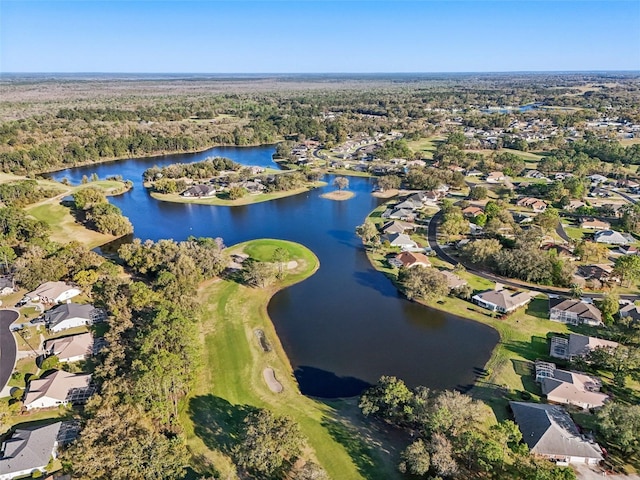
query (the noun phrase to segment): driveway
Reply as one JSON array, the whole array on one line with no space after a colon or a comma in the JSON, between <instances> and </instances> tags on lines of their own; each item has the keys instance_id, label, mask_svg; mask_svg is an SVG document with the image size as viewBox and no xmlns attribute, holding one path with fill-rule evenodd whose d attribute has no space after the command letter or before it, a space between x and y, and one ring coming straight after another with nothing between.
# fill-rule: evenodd
<instances>
[{"instance_id":1,"label":"driveway","mask_svg":"<svg viewBox=\"0 0 640 480\"><path fill-rule=\"evenodd\" d=\"M9 327L19 317L20 313L14 310L2 309L0 312L0 391L2 391L9 380L14 368L16 360L17 348L15 339Z\"/></svg>"}]
</instances>

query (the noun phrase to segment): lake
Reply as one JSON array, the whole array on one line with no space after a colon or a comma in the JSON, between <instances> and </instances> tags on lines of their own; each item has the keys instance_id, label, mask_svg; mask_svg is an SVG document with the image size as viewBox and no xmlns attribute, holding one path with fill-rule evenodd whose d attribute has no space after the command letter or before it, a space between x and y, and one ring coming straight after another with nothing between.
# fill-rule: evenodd
<instances>
[{"instance_id":1,"label":"lake","mask_svg":"<svg viewBox=\"0 0 640 480\"><path fill-rule=\"evenodd\" d=\"M142 185L142 173L146 168L180 162L195 162L211 156L224 156L242 164L278 168L272 158L275 146L254 147L221 147L194 154L181 154L126 160L65 170L50 175L58 181L65 177L73 183L79 183L83 175L97 173L100 178L119 175L134 182L134 187L130 192L109 199L133 222L135 236L144 239L172 238L179 241L191 236L222 237L227 245L258 238L276 238L299 242L312 250L320 259L320 269L312 277L275 295L269 305L268 310L304 394L322 397L355 396L382 375L395 375L411 386L424 385L434 389L455 388L465 389L473 383L479 370L483 368L499 338L496 331L485 325L415 304L402 298L389 280L371 267L354 228L382 201L370 195L374 180L367 178L349 177L350 189L357 195L343 203L320 198L321 193L333 190L331 175L325 179L330 185L303 194L263 203L237 207L227 207L169 203L153 199Z\"/></svg>"}]
</instances>

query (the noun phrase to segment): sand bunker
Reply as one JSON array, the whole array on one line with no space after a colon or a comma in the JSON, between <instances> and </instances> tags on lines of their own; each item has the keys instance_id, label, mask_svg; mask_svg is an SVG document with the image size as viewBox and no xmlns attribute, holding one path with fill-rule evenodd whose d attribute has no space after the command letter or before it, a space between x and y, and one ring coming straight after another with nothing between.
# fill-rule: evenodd
<instances>
[{"instance_id":1,"label":"sand bunker","mask_svg":"<svg viewBox=\"0 0 640 480\"><path fill-rule=\"evenodd\" d=\"M276 393L280 393L283 391L283 387L281 383L275 378L275 371L271 368L265 368L263 371L263 376L265 381L272 392Z\"/></svg>"}]
</instances>

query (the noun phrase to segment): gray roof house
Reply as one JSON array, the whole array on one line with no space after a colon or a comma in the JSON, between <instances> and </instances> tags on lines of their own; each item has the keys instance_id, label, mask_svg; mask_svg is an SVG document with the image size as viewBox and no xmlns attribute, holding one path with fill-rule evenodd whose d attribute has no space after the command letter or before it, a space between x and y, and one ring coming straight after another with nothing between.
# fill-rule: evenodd
<instances>
[{"instance_id":1,"label":"gray roof house","mask_svg":"<svg viewBox=\"0 0 640 480\"><path fill-rule=\"evenodd\" d=\"M214 185L208 184L199 184L191 187L184 191L181 195L184 197L207 197L212 196L216 193L216 189Z\"/></svg>"},{"instance_id":2,"label":"gray roof house","mask_svg":"<svg viewBox=\"0 0 640 480\"><path fill-rule=\"evenodd\" d=\"M609 398L607 395L599 391L602 385L600 379L582 373L557 369L554 363L540 361L536 361L536 381L540 384L542 392L547 398L548 402L576 406L583 409L597 408L602 407Z\"/></svg>"},{"instance_id":3,"label":"gray roof house","mask_svg":"<svg viewBox=\"0 0 640 480\"><path fill-rule=\"evenodd\" d=\"M473 302L484 308L502 313L509 313L529 303L532 298L532 293L528 291L519 292L508 290L497 284L496 289L483 292L472 297Z\"/></svg>"},{"instance_id":4,"label":"gray roof house","mask_svg":"<svg viewBox=\"0 0 640 480\"><path fill-rule=\"evenodd\" d=\"M631 303L621 308L618 315L622 318L630 317L633 323L640 321L640 308L636 305Z\"/></svg>"},{"instance_id":5,"label":"gray roof house","mask_svg":"<svg viewBox=\"0 0 640 480\"><path fill-rule=\"evenodd\" d=\"M57 456L58 436L62 423L58 422L45 426L18 429L1 445L0 464L0 480L8 480L22 476L31 474L36 471L44 472L51 458Z\"/></svg>"},{"instance_id":6,"label":"gray roof house","mask_svg":"<svg viewBox=\"0 0 640 480\"><path fill-rule=\"evenodd\" d=\"M560 297L549 297L549 314L551 320L574 325L585 324L595 326L602 324L602 315L599 309L591 303L587 303L576 299L567 299Z\"/></svg>"},{"instance_id":7,"label":"gray roof house","mask_svg":"<svg viewBox=\"0 0 640 480\"><path fill-rule=\"evenodd\" d=\"M567 412L560 406L521 402L510 402L510 406L513 412L515 420L523 436L523 440L529 447L532 453L563 464L597 464L603 460L602 450L597 443L588 440L580 434L577 427Z\"/></svg>"},{"instance_id":8,"label":"gray roof house","mask_svg":"<svg viewBox=\"0 0 640 480\"><path fill-rule=\"evenodd\" d=\"M552 357L568 360L572 360L578 357L582 357L599 348L616 348L620 345L616 342L610 341L594 337L571 333L568 337L555 336L551 338L550 355Z\"/></svg>"},{"instance_id":9,"label":"gray roof house","mask_svg":"<svg viewBox=\"0 0 640 480\"><path fill-rule=\"evenodd\" d=\"M594 238L597 243L602 243L616 245L627 245L634 242L634 238L627 234L623 234L623 233L612 230L603 230L595 233Z\"/></svg>"},{"instance_id":10,"label":"gray roof house","mask_svg":"<svg viewBox=\"0 0 640 480\"><path fill-rule=\"evenodd\" d=\"M73 362L85 359L93 354L94 350L94 342L93 335L89 332L81 334L52 339L45 341L44 348L47 353L58 356L60 362Z\"/></svg>"},{"instance_id":11,"label":"gray roof house","mask_svg":"<svg viewBox=\"0 0 640 480\"><path fill-rule=\"evenodd\" d=\"M68 303L56 307L48 311L44 315L45 323L51 332L58 332L66 329L84 325L88 325L105 320L105 315L103 311L89 304L82 304Z\"/></svg>"},{"instance_id":12,"label":"gray roof house","mask_svg":"<svg viewBox=\"0 0 640 480\"><path fill-rule=\"evenodd\" d=\"M400 233L396 233L392 234L385 234L380 237L382 242L388 241L391 246L397 246L404 250L413 248L417 248L417 245L408 235Z\"/></svg>"}]
</instances>

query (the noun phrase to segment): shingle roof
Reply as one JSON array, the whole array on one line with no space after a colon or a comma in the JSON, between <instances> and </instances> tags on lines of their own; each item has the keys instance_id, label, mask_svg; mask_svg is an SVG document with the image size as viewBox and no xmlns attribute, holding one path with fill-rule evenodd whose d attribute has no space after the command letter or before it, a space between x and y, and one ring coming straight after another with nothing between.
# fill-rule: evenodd
<instances>
[{"instance_id":1,"label":"shingle roof","mask_svg":"<svg viewBox=\"0 0 640 480\"><path fill-rule=\"evenodd\" d=\"M46 282L42 284L33 291L28 293L27 296L31 298L38 297L45 297L50 299L54 299L63 293L75 287L69 285L63 282L58 281L56 282Z\"/></svg>"},{"instance_id":2,"label":"shingle roof","mask_svg":"<svg viewBox=\"0 0 640 480\"><path fill-rule=\"evenodd\" d=\"M531 300L531 292L516 292L506 289L501 290L492 290L478 294L477 296L484 301L494 304L508 311L509 310L526 303Z\"/></svg>"},{"instance_id":3,"label":"shingle roof","mask_svg":"<svg viewBox=\"0 0 640 480\"><path fill-rule=\"evenodd\" d=\"M41 398L46 397L52 398L62 402L67 401L68 396L71 389L88 387L91 379L91 374L73 374L60 370L58 370L44 378L31 381L24 399L24 403L25 407Z\"/></svg>"},{"instance_id":4,"label":"shingle roof","mask_svg":"<svg viewBox=\"0 0 640 480\"><path fill-rule=\"evenodd\" d=\"M70 358L76 357L81 355L86 356L91 355L93 351L93 337L91 333L84 333L82 334L69 336L46 341L44 347L46 351L52 351L61 361L65 361Z\"/></svg>"},{"instance_id":5,"label":"shingle roof","mask_svg":"<svg viewBox=\"0 0 640 480\"><path fill-rule=\"evenodd\" d=\"M588 405L588 408L601 407L609 397L605 394L598 392L600 385L599 380L584 374L557 369L553 371L553 377L546 377L541 379L541 385L542 393L547 396L548 400L553 402L577 405Z\"/></svg>"},{"instance_id":6,"label":"shingle roof","mask_svg":"<svg viewBox=\"0 0 640 480\"><path fill-rule=\"evenodd\" d=\"M50 425L17 429L11 437L4 443L3 450L4 454L0 459L0 474L8 474L42 467L47 465L50 459L56 443L57 436L61 426L61 421Z\"/></svg>"},{"instance_id":7,"label":"shingle roof","mask_svg":"<svg viewBox=\"0 0 640 480\"><path fill-rule=\"evenodd\" d=\"M91 315L95 308L93 305L87 304L84 305L72 303L67 303L56 307L45 313L45 321L50 328L69 318L84 318L91 321Z\"/></svg>"},{"instance_id":8,"label":"shingle roof","mask_svg":"<svg viewBox=\"0 0 640 480\"><path fill-rule=\"evenodd\" d=\"M606 347L616 348L619 344L615 342L597 338L578 334L569 333L568 350L569 357L576 356L582 356L597 348L608 348Z\"/></svg>"},{"instance_id":9,"label":"shingle roof","mask_svg":"<svg viewBox=\"0 0 640 480\"><path fill-rule=\"evenodd\" d=\"M568 456L603 459L599 446L584 439L580 435L576 426L566 411L559 406L520 402L510 402L513 413L524 440L530 448L531 452L536 454L559 457Z\"/></svg>"},{"instance_id":10,"label":"shingle roof","mask_svg":"<svg viewBox=\"0 0 640 480\"><path fill-rule=\"evenodd\" d=\"M600 322L602 321L602 315L599 309L595 305L583 302L575 299L549 298L549 303L550 309L554 309L562 311L569 312L576 314L579 318L583 318L593 320Z\"/></svg>"}]
</instances>

